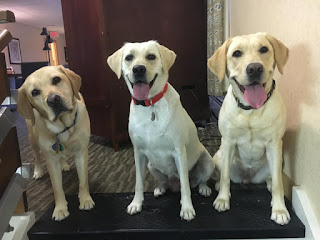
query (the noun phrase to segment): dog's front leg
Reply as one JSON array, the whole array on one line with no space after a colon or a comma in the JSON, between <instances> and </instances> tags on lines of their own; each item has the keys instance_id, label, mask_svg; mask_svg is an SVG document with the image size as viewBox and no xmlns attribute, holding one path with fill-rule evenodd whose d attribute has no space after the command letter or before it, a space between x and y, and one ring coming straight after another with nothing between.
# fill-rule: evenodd
<instances>
[{"instance_id":1,"label":"dog's front leg","mask_svg":"<svg viewBox=\"0 0 320 240\"><path fill-rule=\"evenodd\" d=\"M136 175L135 194L133 199L129 206L127 208L127 212L131 215L141 212L142 208L142 204L144 199L144 180L146 171L147 159L145 155L137 148L134 148L134 155L135 161Z\"/></svg>"},{"instance_id":2,"label":"dog's front leg","mask_svg":"<svg viewBox=\"0 0 320 240\"><path fill-rule=\"evenodd\" d=\"M191 200L191 194L189 180L188 168L187 155L185 146L183 146L176 149L176 153L174 157L180 180L181 188L181 202L180 200L181 206L180 217L188 221L193 220L196 214Z\"/></svg>"},{"instance_id":3,"label":"dog's front leg","mask_svg":"<svg viewBox=\"0 0 320 240\"><path fill-rule=\"evenodd\" d=\"M27 125L29 134L29 139L30 147L31 147L34 159L34 170L33 177L34 179L38 179L42 177L43 176L43 172L41 168L40 161L40 149L37 138L35 135L35 132L34 134L33 129L30 125L29 121L28 120L26 121Z\"/></svg>"},{"instance_id":4,"label":"dog's front leg","mask_svg":"<svg viewBox=\"0 0 320 240\"><path fill-rule=\"evenodd\" d=\"M89 148L85 147L75 154L75 163L78 175L79 181L79 193L78 197L80 202L79 209L84 210L89 210L93 208L95 204L91 197L89 192L88 173L88 149Z\"/></svg>"},{"instance_id":5,"label":"dog's front leg","mask_svg":"<svg viewBox=\"0 0 320 240\"><path fill-rule=\"evenodd\" d=\"M273 141L267 145L266 154L271 173L272 183L272 199L271 203L272 209L271 219L277 223L282 225L287 224L290 220L290 216L284 202L284 193L282 179L282 140L277 141Z\"/></svg>"},{"instance_id":6,"label":"dog's front leg","mask_svg":"<svg viewBox=\"0 0 320 240\"><path fill-rule=\"evenodd\" d=\"M221 151L222 153L221 169L220 180L220 188L219 193L215 200L213 204L216 210L220 212L225 211L230 209L230 176L231 166L234 156L235 148L235 144L232 143L229 139L225 141L222 137Z\"/></svg>"},{"instance_id":7,"label":"dog's front leg","mask_svg":"<svg viewBox=\"0 0 320 240\"><path fill-rule=\"evenodd\" d=\"M55 155L48 153L46 155L45 153L45 158L52 185L54 194L55 202L55 208L53 212L52 218L57 221L60 221L64 219L69 216L69 214L64 192L62 186L62 170L61 165L60 158L58 154Z\"/></svg>"}]
</instances>

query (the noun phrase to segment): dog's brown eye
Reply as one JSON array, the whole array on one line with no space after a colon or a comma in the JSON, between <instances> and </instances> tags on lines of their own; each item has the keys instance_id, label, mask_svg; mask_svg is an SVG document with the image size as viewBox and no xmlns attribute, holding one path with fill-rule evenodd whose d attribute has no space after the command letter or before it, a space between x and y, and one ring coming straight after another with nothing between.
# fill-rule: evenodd
<instances>
[{"instance_id":1,"label":"dog's brown eye","mask_svg":"<svg viewBox=\"0 0 320 240\"><path fill-rule=\"evenodd\" d=\"M264 46L262 47L261 47L259 51L261 52L259 53L264 53L268 52L268 48Z\"/></svg>"},{"instance_id":2,"label":"dog's brown eye","mask_svg":"<svg viewBox=\"0 0 320 240\"><path fill-rule=\"evenodd\" d=\"M52 81L53 86L54 85L57 85L61 80L61 78L59 77L54 77Z\"/></svg>"},{"instance_id":3,"label":"dog's brown eye","mask_svg":"<svg viewBox=\"0 0 320 240\"><path fill-rule=\"evenodd\" d=\"M149 60L155 60L156 58L157 57L153 54L148 54L146 58Z\"/></svg>"},{"instance_id":4,"label":"dog's brown eye","mask_svg":"<svg viewBox=\"0 0 320 240\"><path fill-rule=\"evenodd\" d=\"M40 94L40 90L36 89L33 89L31 93L33 97L38 96Z\"/></svg>"},{"instance_id":5,"label":"dog's brown eye","mask_svg":"<svg viewBox=\"0 0 320 240\"><path fill-rule=\"evenodd\" d=\"M240 50L236 50L232 55L232 56L237 58L240 57L241 57L242 53Z\"/></svg>"},{"instance_id":6,"label":"dog's brown eye","mask_svg":"<svg viewBox=\"0 0 320 240\"><path fill-rule=\"evenodd\" d=\"M134 56L131 54L130 54L126 56L125 59L126 61L130 61L133 60Z\"/></svg>"}]
</instances>

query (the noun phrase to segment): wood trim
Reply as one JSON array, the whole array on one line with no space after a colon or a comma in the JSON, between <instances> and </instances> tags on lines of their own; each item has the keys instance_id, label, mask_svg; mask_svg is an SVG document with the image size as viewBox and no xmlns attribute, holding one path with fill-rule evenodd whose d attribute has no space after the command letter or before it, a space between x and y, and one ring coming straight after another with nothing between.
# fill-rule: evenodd
<instances>
[{"instance_id":1,"label":"wood trim","mask_svg":"<svg viewBox=\"0 0 320 240\"><path fill-rule=\"evenodd\" d=\"M22 214L28 211L27 199L26 192L23 192L23 194L20 199L15 210L14 209L14 214Z\"/></svg>"},{"instance_id":2,"label":"wood trim","mask_svg":"<svg viewBox=\"0 0 320 240\"><path fill-rule=\"evenodd\" d=\"M10 95L9 83L7 74L5 58L5 54L3 53L1 53L0 56L0 105L8 95L9 97Z\"/></svg>"},{"instance_id":3,"label":"wood trim","mask_svg":"<svg viewBox=\"0 0 320 240\"><path fill-rule=\"evenodd\" d=\"M6 29L2 30L0 30L0 52L5 48L12 39L13 38L10 32ZM0 12L1 14L1 10Z\"/></svg>"},{"instance_id":4,"label":"wood trim","mask_svg":"<svg viewBox=\"0 0 320 240\"><path fill-rule=\"evenodd\" d=\"M9 132L6 137L2 144L0 146L0 157L2 160L0 164L0 196L2 195L6 188L12 176L16 171L17 168L21 166L20 152L19 148L17 134L16 129L14 126Z\"/></svg>"}]
</instances>

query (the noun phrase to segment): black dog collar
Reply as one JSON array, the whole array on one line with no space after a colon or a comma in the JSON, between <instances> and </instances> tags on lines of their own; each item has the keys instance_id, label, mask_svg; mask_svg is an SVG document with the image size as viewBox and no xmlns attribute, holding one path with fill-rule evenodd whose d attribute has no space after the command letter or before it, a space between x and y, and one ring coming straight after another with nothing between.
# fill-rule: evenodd
<instances>
[{"instance_id":1,"label":"black dog collar","mask_svg":"<svg viewBox=\"0 0 320 240\"><path fill-rule=\"evenodd\" d=\"M73 121L72 125L71 125L67 127L62 131L61 132L56 134L56 137L55 142L52 146L52 149L58 154L59 152L64 150L64 148L62 144L61 144L59 139L58 136L58 135L63 133L67 131L71 128L76 124L77 117L78 115L78 111L76 111L74 120Z\"/></svg>"}]
</instances>

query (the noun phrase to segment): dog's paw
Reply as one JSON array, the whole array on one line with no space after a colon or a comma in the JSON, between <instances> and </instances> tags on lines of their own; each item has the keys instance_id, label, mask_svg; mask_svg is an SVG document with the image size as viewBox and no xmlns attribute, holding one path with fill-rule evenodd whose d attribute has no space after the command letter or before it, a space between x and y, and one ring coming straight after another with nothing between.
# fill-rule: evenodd
<instances>
[{"instance_id":1,"label":"dog's paw","mask_svg":"<svg viewBox=\"0 0 320 240\"><path fill-rule=\"evenodd\" d=\"M81 210L88 210L92 209L95 205L95 204L90 195L89 195L85 197L81 197L80 199L80 203L79 208Z\"/></svg>"},{"instance_id":2,"label":"dog's paw","mask_svg":"<svg viewBox=\"0 0 320 240\"><path fill-rule=\"evenodd\" d=\"M33 174L33 178L36 179L41 179L39 178L43 177L44 174L42 170L41 169L40 167L39 169L35 169Z\"/></svg>"},{"instance_id":3,"label":"dog's paw","mask_svg":"<svg viewBox=\"0 0 320 240\"><path fill-rule=\"evenodd\" d=\"M281 209L272 209L271 220L275 221L278 224L283 225L288 224L291 218L290 219L290 215L287 209L285 208Z\"/></svg>"},{"instance_id":4,"label":"dog's paw","mask_svg":"<svg viewBox=\"0 0 320 240\"><path fill-rule=\"evenodd\" d=\"M213 204L213 205L218 212L220 212L225 211L230 209L230 200L229 198L225 199L223 198L219 198L219 195L215 200Z\"/></svg>"},{"instance_id":5,"label":"dog's paw","mask_svg":"<svg viewBox=\"0 0 320 240\"><path fill-rule=\"evenodd\" d=\"M210 187L209 187L205 184L200 184L199 187L199 194L205 197L209 197L211 195L212 191Z\"/></svg>"},{"instance_id":6,"label":"dog's paw","mask_svg":"<svg viewBox=\"0 0 320 240\"><path fill-rule=\"evenodd\" d=\"M166 188L162 186L160 187L158 187L154 189L154 197L157 197L162 195L166 192Z\"/></svg>"},{"instance_id":7,"label":"dog's paw","mask_svg":"<svg viewBox=\"0 0 320 240\"><path fill-rule=\"evenodd\" d=\"M62 167L62 171L70 171L70 166L67 162L63 162L61 166Z\"/></svg>"},{"instance_id":8,"label":"dog's paw","mask_svg":"<svg viewBox=\"0 0 320 240\"><path fill-rule=\"evenodd\" d=\"M127 208L127 213L131 215L137 214L137 213L141 212L142 208L142 202L132 201L130 205Z\"/></svg>"},{"instance_id":9,"label":"dog's paw","mask_svg":"<svg viewBox=\"0 0 320 240\"><path fill-rule=\"evenodd\" d=\"M65 206L56 206L54 210L52 215L52 219L54 219L56 221L61 221L68 217L69 215L69 214L68 210L67 205L63 205Z\"/></svg>"},{"instance_id":10,"label":"dog's paw","mask_svg":"<svg viewBox=\"0 0 320 240\"><path fill-rule=\"evenodd\" d=\"M196 214L194 209L191 203L190 205L184 206L181 207L180 216L181 218L185 220L190 221L195 218Z\"/></svg>"}]
</instances>

